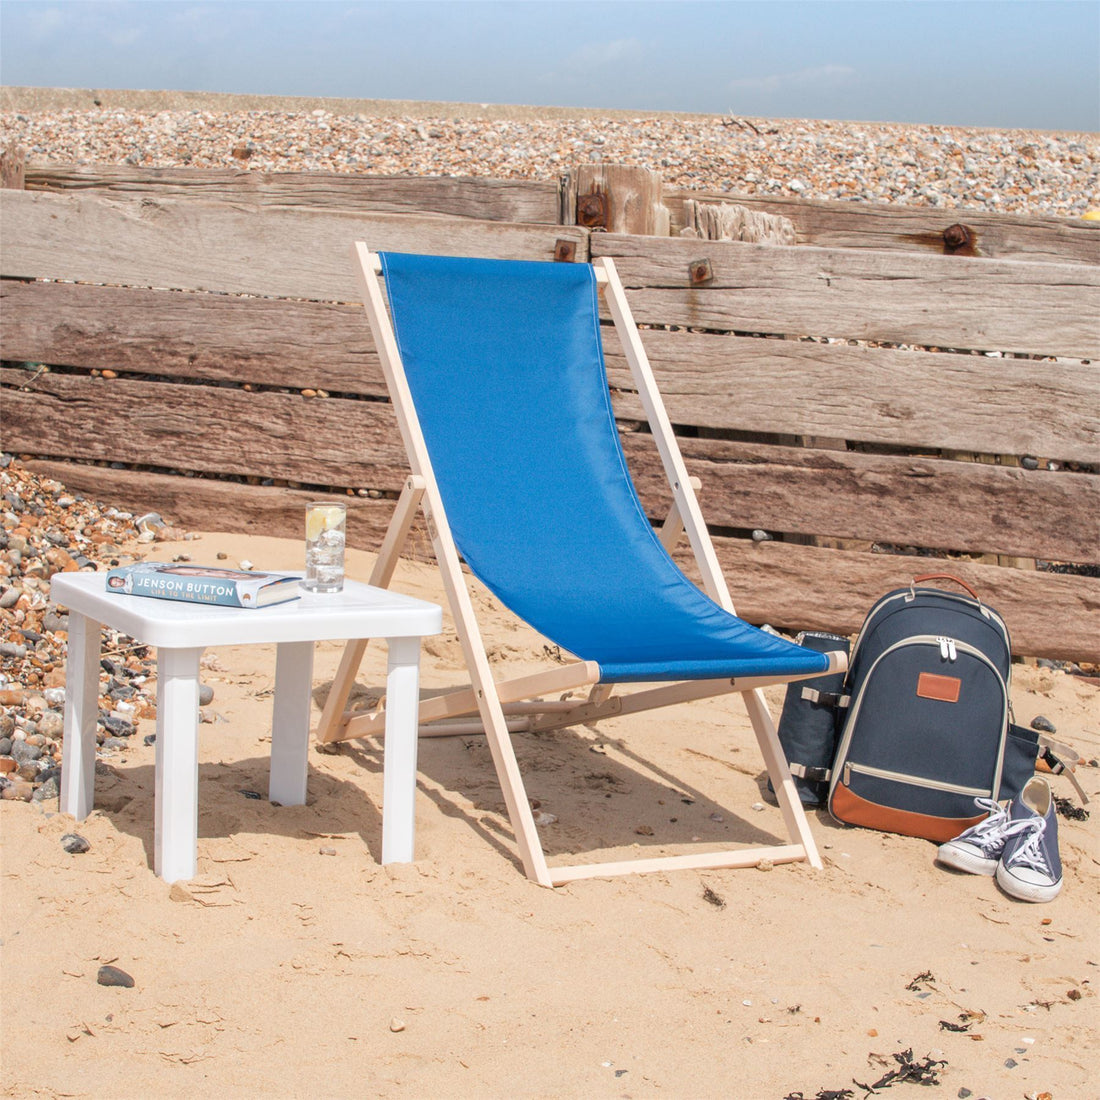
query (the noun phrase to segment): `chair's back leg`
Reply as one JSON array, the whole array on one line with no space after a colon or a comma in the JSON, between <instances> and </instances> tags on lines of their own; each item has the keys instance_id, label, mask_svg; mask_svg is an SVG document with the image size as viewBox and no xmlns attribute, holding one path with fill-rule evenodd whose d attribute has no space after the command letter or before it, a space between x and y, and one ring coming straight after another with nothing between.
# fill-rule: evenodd
<instances>
[{"instance_id":1,"label":"chair's back leg","mask_svg":"<svg viewBox=\"0 0 1100 1100\"><path fill-rule=\"evenodd\" d=\"M424 493L425 486L422 478L413 475L408 478L399 498L368 582L375 587L388 588ZM344 712L368 643L367 639L357 639L346 644L340 664L331 686L317 729L317 741L323 743L341 740L340 734Z\"/></svg>"},{"instance_id":2,"label":"chair's back leg","mask_svg":"<svg viewBox=\"0 0 1100 1100\"><path fill-rule=\"evenodd\" d=\"M808 863L817 870L823 866L801 802L798 796L762 689L741 692L751 721L789 834L792 840L803 845Z\"/></svg>"}]
</instances>

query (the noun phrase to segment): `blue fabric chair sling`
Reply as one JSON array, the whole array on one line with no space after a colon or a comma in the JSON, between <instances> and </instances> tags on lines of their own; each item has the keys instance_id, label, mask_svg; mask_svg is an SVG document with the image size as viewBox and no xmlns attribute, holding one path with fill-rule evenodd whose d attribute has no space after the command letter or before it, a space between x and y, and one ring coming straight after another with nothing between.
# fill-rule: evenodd
<instances>
[{"instance_id":1,"label":"blue fabric chair sling","mask_svg":"<svg viewBox=\"0 0 1100 1100\"><path fill-rule=\"evenodd\" d=\"M629 475L609 397L600 332L598 285L605 282L613 316L637 336L614 266L458 258L370 252L357 245L365 302L414 471L372 580L387 582L417 504L425 509L473 681L472 689L422 704L422 722L478 712L491 742L525 869L537 881L554 884L581 877L681 866L733 866L798 858L819 861L758 687L835 671L843 657L812 651L755 628L734 615L720 571L704 558L699 564L724 608L683 574L650 524ZM742 691L795 844L780 847L559 868L546 866L519 775L500 701L531 700L524 728L542 730L728 691ZM459 553L476 577L509 609L579 661L563 669L509 683L493 683L458 564ZM655 429L680 511L694 539L709 543L691 488L662 409ZM362 717L342 718L343 699L330 699L319 734L328 741L367 733ZM536 696L587 684L594 688L574 709L542 705ZM623 342L650 400L660 403L639 341ZM361 651L346 654L332 694L350 688ZM614 698L613 684L665 684ZM392 322L386 317L378 274L384 278Z\"/></svg>"}]
</instances>

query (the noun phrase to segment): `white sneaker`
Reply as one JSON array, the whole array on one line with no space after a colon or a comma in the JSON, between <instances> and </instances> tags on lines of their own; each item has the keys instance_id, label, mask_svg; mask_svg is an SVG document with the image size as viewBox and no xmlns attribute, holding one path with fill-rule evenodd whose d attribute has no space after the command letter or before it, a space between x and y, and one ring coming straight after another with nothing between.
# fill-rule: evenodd
<instances>
[{"instance_id":1,"label":"white sneaker","mask_svg":"<svg viewBox=\"0 0 1100 1100\"><path fill-rule=\"evenodd\" d=\"M976 798L975 803L989 813L988 817L939 847L936 858L939 863L965 872L992 876L996 874L1011 824L1007 808L992 799Z\"/></svg>"}]
</instances>

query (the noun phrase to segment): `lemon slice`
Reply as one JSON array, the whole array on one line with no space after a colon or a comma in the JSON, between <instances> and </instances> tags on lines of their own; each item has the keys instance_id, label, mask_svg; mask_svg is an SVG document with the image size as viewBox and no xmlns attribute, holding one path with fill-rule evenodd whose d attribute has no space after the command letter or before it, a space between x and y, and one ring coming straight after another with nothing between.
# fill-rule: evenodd
<instances>
[{"instance_id":1,"label":"lemon slice","mask_svg":"<svg viewBox=\"0 0 1100 1100\"><path fill-rule=\"evenodd\" d=\"M306 535L308 540L313 541L320 535L323 530L329 530L338 526L343 518L344 512L338 506L313 508L307 516Z\"/></svg>"}]
</instances>

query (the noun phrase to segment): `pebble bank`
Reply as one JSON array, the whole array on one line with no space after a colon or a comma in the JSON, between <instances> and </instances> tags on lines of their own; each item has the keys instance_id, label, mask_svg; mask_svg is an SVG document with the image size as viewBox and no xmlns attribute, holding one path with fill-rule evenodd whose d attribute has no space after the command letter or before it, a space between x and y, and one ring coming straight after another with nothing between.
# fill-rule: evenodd
<instances>
[{"instance_id":1,"label":"pebble bank","mask_svg":"<svg viewBox=\"0 0 1100 1100\"><path fill-rule=\"evenodd\" d=\"M163 167L241 168L264 171L308 170L379 175L432 175L552 180L580 164L604 162L640 166L660 171L667 184L706 191L980 210L1072 217L1100 207L1100 138L1094 134L807 120L764 120L716 116L540 117L534 108L521 117L381 117L322 109L296 111L142 110L115 108L3 111L0 115L0 147L23 146L30 161Z\"/></svg>"}]
</instances>

